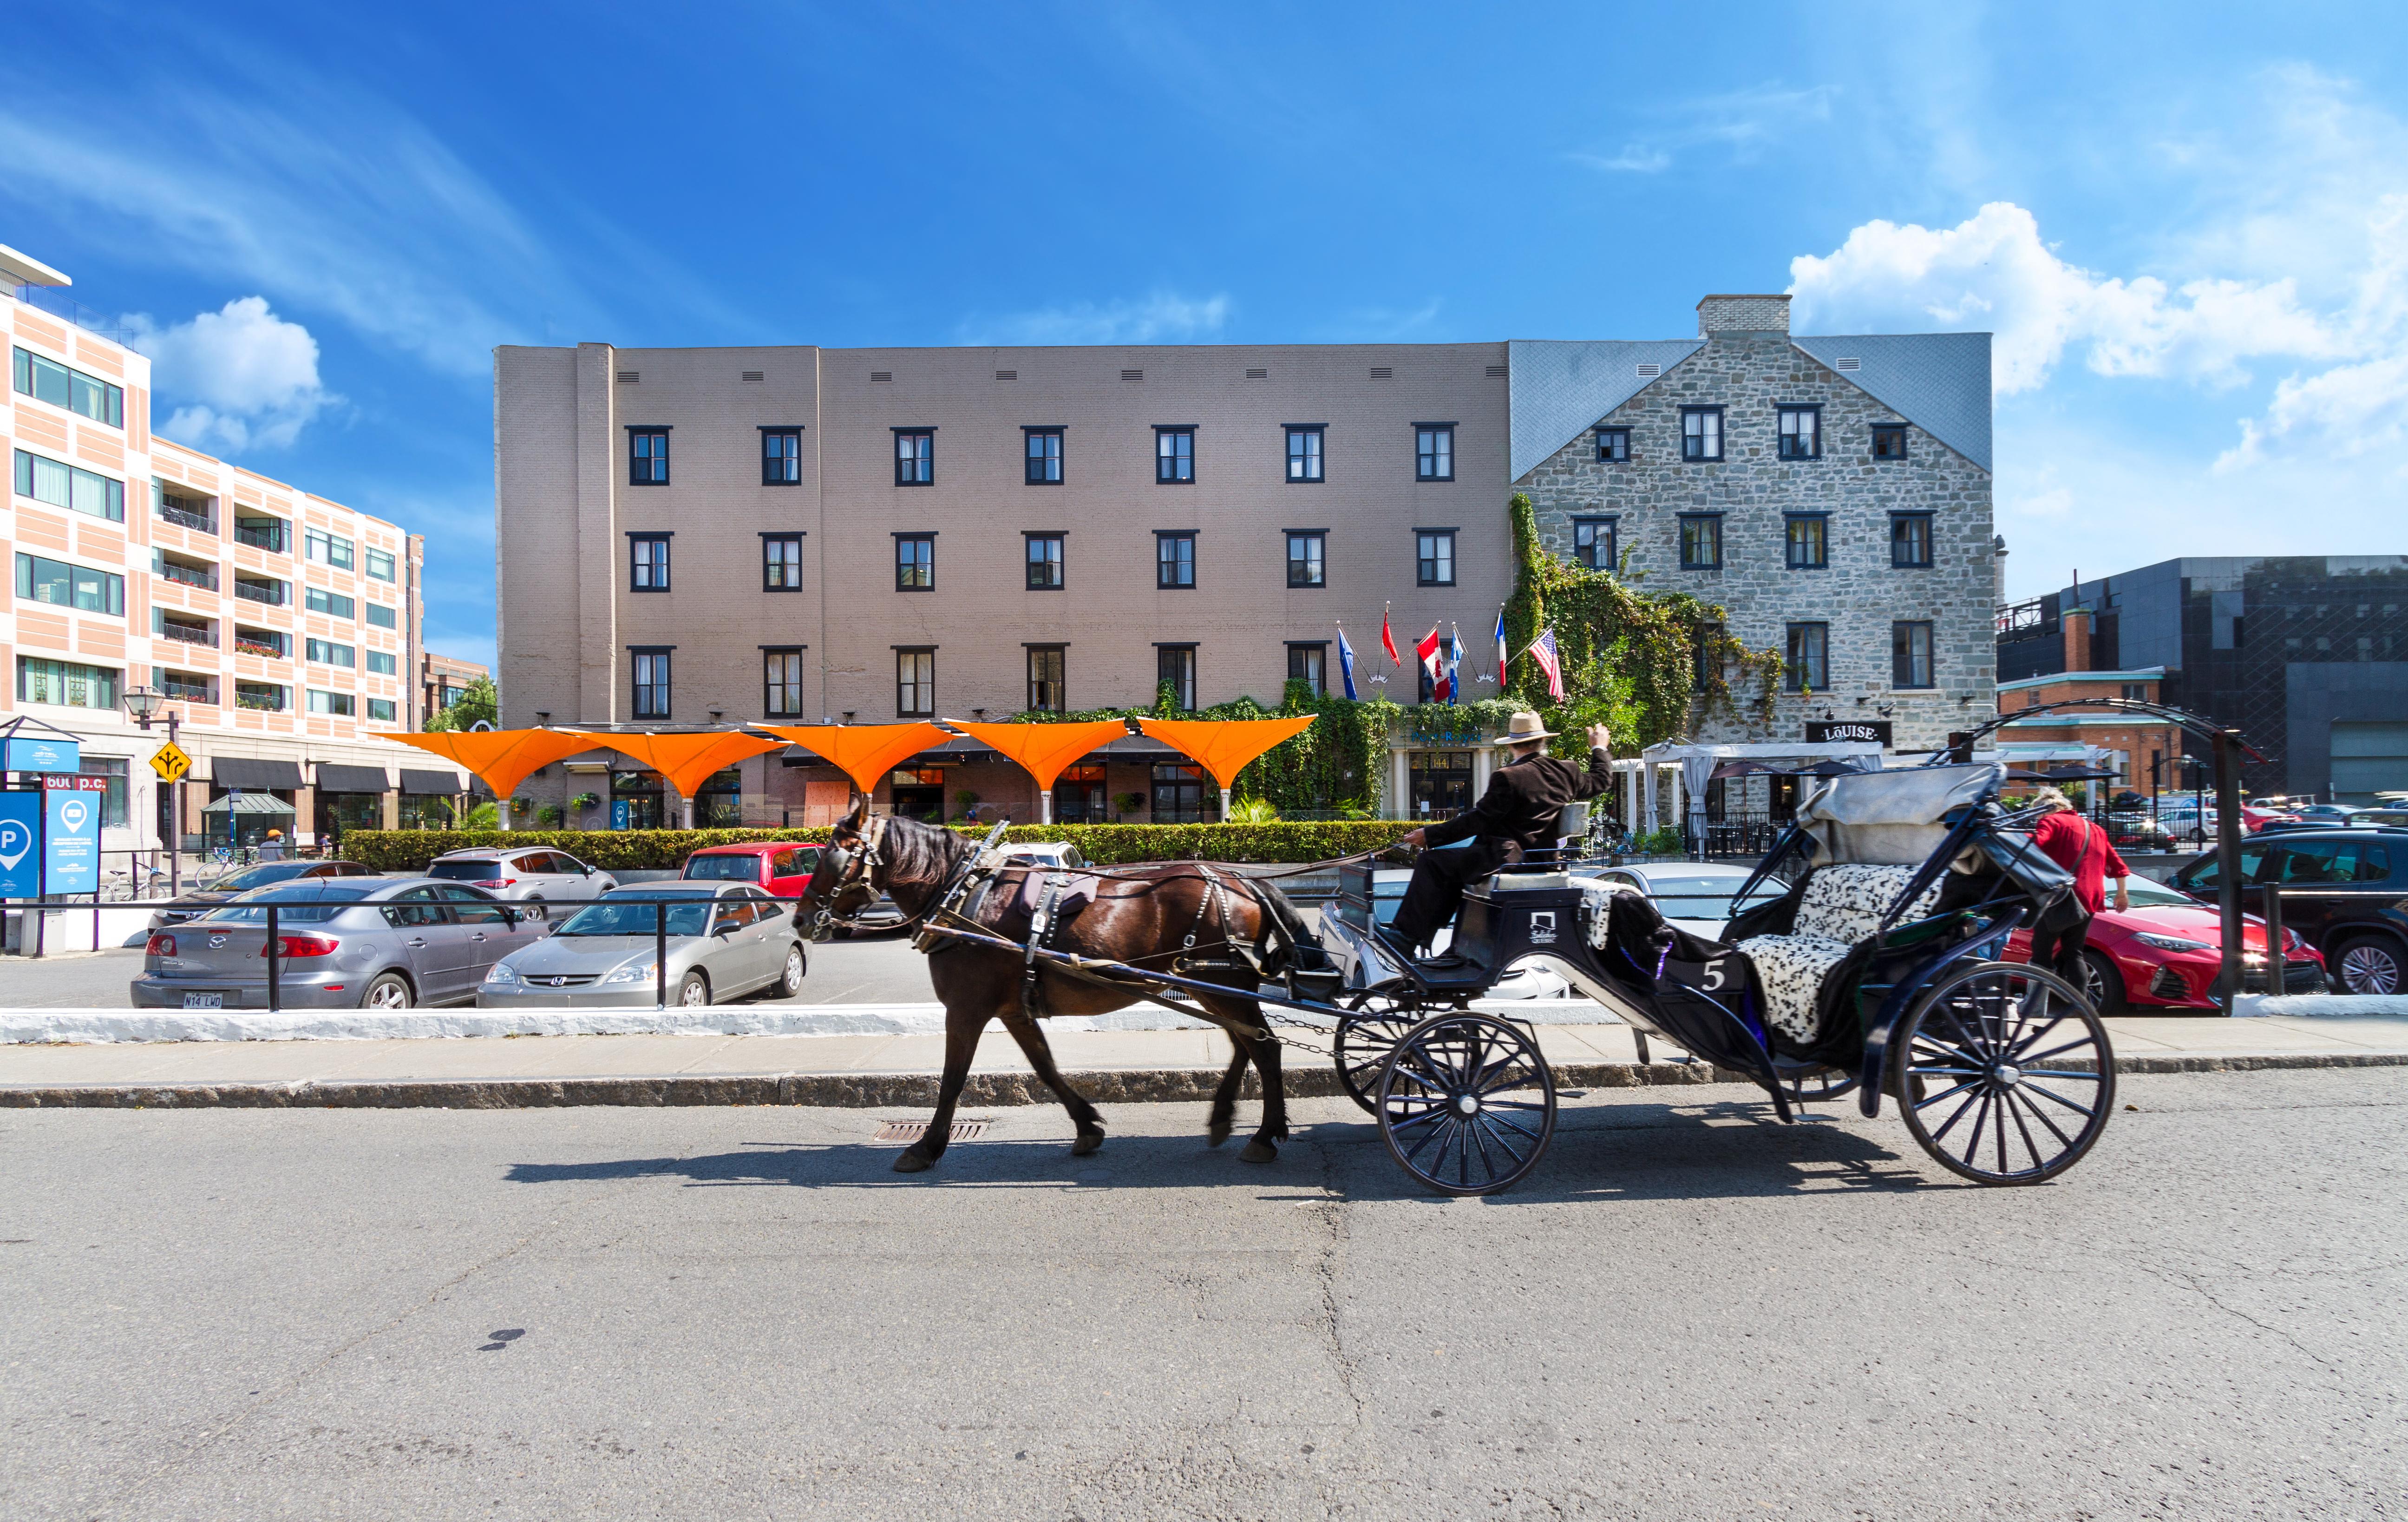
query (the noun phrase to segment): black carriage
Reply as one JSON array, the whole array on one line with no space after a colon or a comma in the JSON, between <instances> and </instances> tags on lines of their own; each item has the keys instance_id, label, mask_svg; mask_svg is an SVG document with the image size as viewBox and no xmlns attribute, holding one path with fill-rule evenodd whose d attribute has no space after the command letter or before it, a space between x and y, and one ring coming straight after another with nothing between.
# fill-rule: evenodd
<instances>
[{"instance_id":1,"label":"black carriage","mask_svg":"<svg viewBox=\"0 0 2408 1522\"><path fill-rule=\"evenodd\" d=\"M1777 877L1787 891L1734 917L1716 941L1671 926L1645 897L1571 872L1567 863L1524 861L1468 894L1448 961L1417 963L1381 930L1368 863L1342 869L1339 901L1323 915L1323 940L1343 974L1336 1059L1345 1089L1374 1116L1397 1162L1429 1188L1451 1195L1495 1193L1527 1176L1550 1142L1557 1112L1555 1079L1527 1024L1470 1007L1511 965L1536 958L1630 1025L1643 1063L1656 1041L1762 1086L1784 1124L1807 1102L1853 1095L1868 1118L1892 1098L1916 1142L1951 1171L1984 1185L2038 1184L2063 1172L2093 1146L2112 1112L2115 1076L2107 1030L2085 993L2045 969L2002 960L2007 937L2071 891L2071 879L1998 803L2002 767L1959 764L1834 777L1810 796L1733 904Z\"/></svg>"}]
</instances>

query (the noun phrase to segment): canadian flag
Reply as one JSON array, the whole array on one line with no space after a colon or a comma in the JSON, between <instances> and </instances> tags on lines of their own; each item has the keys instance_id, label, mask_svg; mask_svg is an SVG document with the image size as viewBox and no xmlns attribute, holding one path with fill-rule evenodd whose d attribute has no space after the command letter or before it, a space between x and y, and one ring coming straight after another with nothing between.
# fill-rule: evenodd
<instances>
[{"instance_id":1,"label":"canadian flag","mask_svg":"<svg viewBox=\"0 0 2408 1522\"><path fill-rule=\"evenodd\" d=\"M1435 682L1441 678L1440 658L1441 643L1439 627L1435 625L1415 646L1417 658Z\"/></svg>"}]
</instances>

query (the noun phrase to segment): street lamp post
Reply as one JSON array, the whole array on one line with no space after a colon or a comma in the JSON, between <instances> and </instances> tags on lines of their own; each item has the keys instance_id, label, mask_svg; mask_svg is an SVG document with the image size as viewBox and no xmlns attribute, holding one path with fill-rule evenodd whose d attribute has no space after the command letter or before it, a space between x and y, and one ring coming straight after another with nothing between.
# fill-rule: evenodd
<instances>
[{"instance_id":1,"label":"street lamp post","mask_svg":"<svg viewBox=\"0 0 2408 1522\"><path fill-rule=\"evenodd\" d=\"M138 685L123 694L122 704L138 727L147 732L164 717L170 746L176 745L180 719L173 708L167 706L165 695ZM181 820L184 780L179 777L170 784L169 830L171 899L180 899Z\"/></svg>"}]
</instances>

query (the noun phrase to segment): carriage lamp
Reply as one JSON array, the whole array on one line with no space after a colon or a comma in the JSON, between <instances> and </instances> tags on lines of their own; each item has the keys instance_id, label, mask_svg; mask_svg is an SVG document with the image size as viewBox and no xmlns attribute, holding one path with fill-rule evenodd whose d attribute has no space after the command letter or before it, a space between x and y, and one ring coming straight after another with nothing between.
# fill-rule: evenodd
<instances>
[{"instance_id":1,"label":"carriage lamp","mask_svg":"<svg viewBox=\"0 0 2408 1522\"><path fill-rule=\"evenodd\" d=\"M714 722L719 721L724 715L724 707L713 705L708 708L708 711Z\"/></svg>"},{"instance_id":2,"label":"carriage lamp","mask_svg":"<svg viewBox=\"0 0 2408 1522\"><path fill-rule=\"evenodd\" d=\"M164 700L164 695L144 686L138 686L124 692L122 700L126 711L139 727L147 730L154 720Z\"/></svg>"}]
</instances>

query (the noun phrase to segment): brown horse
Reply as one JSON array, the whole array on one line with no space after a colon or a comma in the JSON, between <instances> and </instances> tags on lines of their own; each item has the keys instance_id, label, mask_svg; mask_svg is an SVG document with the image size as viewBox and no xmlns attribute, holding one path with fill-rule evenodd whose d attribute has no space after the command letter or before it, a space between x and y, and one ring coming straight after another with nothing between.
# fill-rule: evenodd
<instances>
[{"instance_id":1,"label":"brown horse","mask_svg":"<svg viewBox=\"0 0 2408 1522\"><path fill-rule=\"evenodd\" d=\"M1217 895L1201 869L1186 863L1111 869L1110 876L1083 883L1091 896L1070 900L1047 945L1061 952L1175 972L1192 958L1237 962L1237 971L1203 969L1182 975L1217 983L1235 978L1227 994L1198 994L1197 1013L1228 1032L1237 1053L1215 1093L1207 1131L1211 1146L1226 1141L1244 1070L1250 1062L1262 1078L1262 1124L1240 1156L1247 1162L1269 1163L1288 1133L1278 1042L1270 1037L1235 942L1263 944L1269 895L1258 900L1234 876L1222 875ZM1102 1116L1061 1076L1042 1030L1023 1007L1024 955L968 941L940 942L928 955L932 983L946 1011L946 1057L938 1103L925 1133L896 1158L896 1171L924 1171L945 1152L956 1105L981 1039L990 1021L1001 1020L1036 1072L1063 1103L1075 1127L1072 1156L1093 1154L1103 1142ZM802 897L807 913L853 914L884 891L912 919L923 914L978 847L956 832L897 817L871 817L866 798L837 826ZM1001 869L992 889L976 897L975 926L984 933L1024 943L1032 930L1032 889L1052 869L1013 867ZM1139 1002L1139 998L1046 968L1038 974L1038 1009L1040 1016L1101 1014Z\"/></svg>"}]
</instances>

